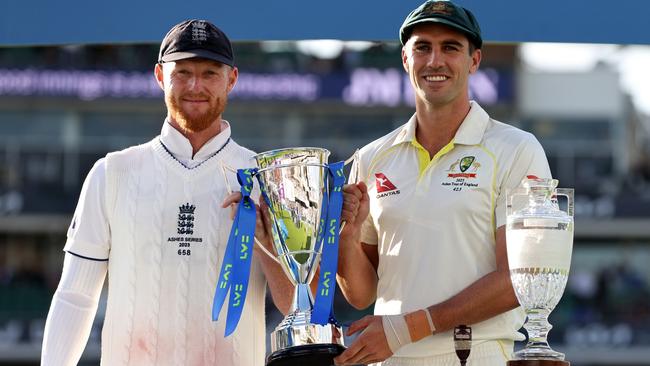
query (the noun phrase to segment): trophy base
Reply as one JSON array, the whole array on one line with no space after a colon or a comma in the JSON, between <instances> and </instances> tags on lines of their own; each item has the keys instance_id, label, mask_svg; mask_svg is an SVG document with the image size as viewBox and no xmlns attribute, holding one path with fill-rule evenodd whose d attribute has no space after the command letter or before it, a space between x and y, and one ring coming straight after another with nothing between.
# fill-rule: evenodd
<instances>
[{"instance_id":1,"label":"trophy base","mask_svg":"<svg viewBox=\"0 0 650 366\"><path fill-rule=\"evenodd\" d=\"M300 325L295 323L282 324L271 333L271 349L272 353L304 346L322 345L326 346L333 345L344 346L342 329L338 326L330 323L325 325L315 324L304 324Z\"/></svg>"},{"instance_id":2,"label":"trophy base","mask_svg":"<svg viewBox=\"0 0 650 366\"><path fill-rule=\"evenodd\" d=\"M507 362L506 366L569 366L571 362L560 360L512 360Z\"/></svg>"},{"instance_id":3,"label":"trophy base","mask_svg":"<svg viewBox=\"0 0 650 366\"><path fill-rule=\"evenodd\" d=\"M330 366L334 365L333 359L344 351L346 348L338 344L309 344L276 351L271 354L267 359L266 366L301 366L305 365L314 366Z\"/></svg>"}]
</instances>

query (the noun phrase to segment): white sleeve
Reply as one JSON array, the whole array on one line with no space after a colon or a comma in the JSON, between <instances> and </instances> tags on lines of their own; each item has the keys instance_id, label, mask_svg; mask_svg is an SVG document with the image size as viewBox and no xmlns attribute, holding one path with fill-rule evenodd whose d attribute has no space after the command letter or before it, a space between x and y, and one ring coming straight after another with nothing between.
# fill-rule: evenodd
<instances>
[{"instance_id":1,"label":"white sleeve","mask_svg":"<svg viewBox=\"0 0 650 366\"><path fill-rule=\"evenodd\" d=\"M366 157L361 152L357 152L358 155L355 158L354 163L351 169L348 183L356 183L357 180L363 180L367 184L369 189L374 182L368 175L367 168L366 169L367 164L364 164L363 158ZM378 245L378 235L371 213L369 213L361 227L361 242L371 245Z\"/></svg>"},{"instance_id":2,"label":"white sleeve","mask_svg":"<svg viewBox=\"0 0 650 366\"><path fill-rule=\"evenodd\" d=\"M515 157L504 181L502 186L500 187L495 210L496 218L496 228L506 224L506 197L509 190L519 187L523 179L529 176L535 176L539 178L551 178L551 174L548 162L543 148L536 138L531 134L527 134L528 139L523 142L515 153Z\"/></svg>"},{"instance_id":3,"label":"white sleeve","mask_svg":"<svg viewBox=\"0 0 650 366\"><path fill-rule=\"evenodd\" d=\"M81 257L85 257L90 259L103 260L107 259L110 248L110 233L109 224L107 219L106 190L106 164L105 159L100 159L95 164L88 174L84 182L73 218L67 233L67 239L64 250Z\"/></svg>"},{"instance_id":4,"label":"white sleeve","mask_svg":"<svg viewBox=\"0 0 650 366\"><path fill-rule=\"evenodd\" d=\"M91 329L109 262L85 259L66 253L64 261L62 276L52 301L45 326L41 359L41 366L69 366L77 365L87 342Z\"/></svg>"},{"instance_id":5,"label":"white sleeve","mask_svg":"<svg viewBox=\"0 0 650 366\"><path fill-rule=\"evenodd\" d=\"M375 228L374 222L370 214L369 214L366 219L362 225L361 232L361 242L370 245L378 245L379 239L378 241L378 236L376 226Z\"/></svg>"}]
</instances>

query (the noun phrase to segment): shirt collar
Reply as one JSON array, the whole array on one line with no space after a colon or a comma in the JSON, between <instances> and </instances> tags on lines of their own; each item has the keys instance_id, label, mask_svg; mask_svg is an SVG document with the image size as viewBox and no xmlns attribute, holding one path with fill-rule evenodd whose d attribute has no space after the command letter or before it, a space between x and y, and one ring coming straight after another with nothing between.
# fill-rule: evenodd
<instances>
[{"instance_id":1,"label":"shirt collar","mask_svg":"<svg viewBox=\"0 0 650 366\"><path fill-rule=\"evenodd\" d=\"M482 139L488 124L489 116L478 103L470 100L470 110L457 131L453 140L455 144L474 145L479 143ZM412 143L416 141L416 133L417 119L415 113L403 127L393 142L393 146L406 142Z\"/></svg>"},{"instance_id":2,"label":"shirt collar","mask_svg":"<svg viewBox=\"0 0 650 366\"><path fill-rule=\"evenodd\" d=\"M478 103L471 101L470 104L470 110L462 123L456 133L454 140L455 144L474 145L479 144L483 138L485 131L487 128L489 120L489 116Z\"/></svg>"},{"instance_id":3,"label":"shirt collar","mask_svg":"<svg viewBox=\"0 0 650 366\"><path fill-rule=\"evenodd\" d=\"M416 132L417 120L415 112L404 126L402 126L401 130L398 134L393 143L393 146L406 142L412 143L412 142L416 141L415 130Z\"/></svg>"},{"instance_id":4,"label":"shirt collar","mask_svg":"<svg viewBox=\"0 0 650 366\"><path fill-rule=\"evenodd\" d=\"M189 140L180 132L174 128L168 120L166 120L162 127L160 138L165 147L177 158L184 162L193 161L204 161L221 148L227 142L231 134L230 124L224 120L221 121L221 132L213 137L204 144L194 156L192 156L192 147Z\"/></svg>"}]
</instances>

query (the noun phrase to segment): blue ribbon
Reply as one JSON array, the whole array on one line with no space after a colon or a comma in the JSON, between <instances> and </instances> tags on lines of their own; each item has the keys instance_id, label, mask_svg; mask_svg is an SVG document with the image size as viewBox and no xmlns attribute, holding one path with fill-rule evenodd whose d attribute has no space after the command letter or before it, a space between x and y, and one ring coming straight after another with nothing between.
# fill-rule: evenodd
<instances>
[{"instance_id":1,"label":"blue ribbon","mask_svg":"<svg viewBox=\"0 0 650 366\"><path fill-rule=\"evenodd\" d=\"M226 296L230 292L225 332L225 336L229 336L235 330L241 315L247 293L249 279L256 222L256 213L255 204L250 195L253 188L253 181L252 176L258 171L255 169L238 169L237 176L241 189L242 196L230 234L222 264L215 292L211 318L216 321L225 302Z\"/></svg>"},{"instance_id":2,"label":"blue ribbon","mask_svg":"<svg viewBox=\"0 0 650 366\"><path fill-rule=\"evenodd\" d=\"M328 169L329 175L332 179L332 187L327 208L327 217L325 220L325 229L321 259L319 280L311 318L312 323L323 325L336 322L333 315L333 302L336 285L336 274L338 263L338 251L339 241L340 219L343 202L342 188L345 182L345 176L343 172L344 162L338 162L328 165Z\"/></svg>"}]
</instances>

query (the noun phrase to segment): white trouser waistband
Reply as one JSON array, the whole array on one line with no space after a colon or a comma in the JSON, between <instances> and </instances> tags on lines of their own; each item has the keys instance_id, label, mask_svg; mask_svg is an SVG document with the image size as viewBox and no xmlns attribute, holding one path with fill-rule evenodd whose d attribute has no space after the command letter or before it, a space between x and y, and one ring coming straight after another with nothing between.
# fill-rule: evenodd
<instances>
[{"instance_id":1,"label":"white trouser waistband","mask_svg":"<svg viewBox=\"0 0 650 366\"><path fill-rule=\"evenodd\" d=\"M472 346L468 360L467 366L505 366L506 361L510 359L513 352L513 341L498 340L500 341L488 341ZM420 357L416 358L406 357L392 357L381 363L372 364L375 366L458 366L460 362L455 352L428 357Z\"/></svg>"}]
</instances>

